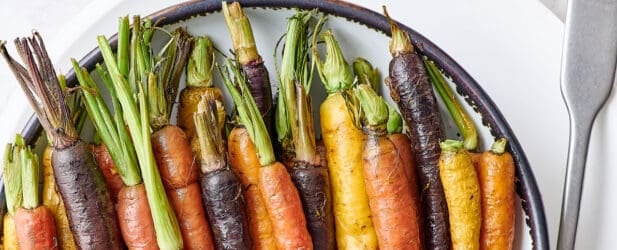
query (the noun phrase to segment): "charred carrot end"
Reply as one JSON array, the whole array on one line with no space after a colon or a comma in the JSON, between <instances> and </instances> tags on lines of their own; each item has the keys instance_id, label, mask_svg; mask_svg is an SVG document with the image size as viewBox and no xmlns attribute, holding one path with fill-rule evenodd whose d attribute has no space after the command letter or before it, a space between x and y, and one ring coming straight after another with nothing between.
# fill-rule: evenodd
<instances>
[{"instance_id":1,"label":"charred carrot end","mask_svg":"<svg viewBox=\"0 0 617 250\"><path fill-rule=\"evenodd\" d=\"M184 187L190 183L196 182L198 178L198 169L186 135L178 126L167 126L152 134L152 148L160 173L164 185L166 190L170 190Z\"/></svg>"},{"instance_id":2,"label":"charred carrot end","mask_svg":"<svg viewBox=\"0 0 617 250\"><path fill-rule=\"evenodd\" d=\"M49 210L44 206L40 206L33 209L18 209L15 213L15 224L19 225L16 230L20 249L58 249L55 226L53 216Z\"/></svg>"},{"instance_id":3,"label":"charred carrot end","mask_svg":"<svg viewBox=\"0 0 617 250\"><path fill-rule=\"evenodd\" d=\"M167 191L167 195L174 209L177 213L178 220L183 237L184 249L214 249L212 235L201 200L201 191L198 181L185 187Z\"/></svg>"},{"instance_id":4,"label":"charred carrot end","mask_svg":"<svg viewBox=\"0 0 617 250\"><path fill-rule=\"evenodd\" d=\"M478 176L480 185L482 208L482 225L480 237L480 249L512 249L514 236L515 220L515 186L514 182L515 176L515 168L513 158L508 152L504 151L505 139L501 139L494 143L492 151L482 153L478 165Z\"/></svg>"},{"instance_id":5,"label":"charred carrot end","mask_svg":"<svg viewBox=\"0 0 617 250\"><path fill-rule=\"evenodd\" d=\"M482 217L480 205L481 204L480 189L476 172L474 168L472 160L468 153L463 148L463 143L459 141L447 140L441 144L442 152L439 162L440 170L440 177L442 181L447 202L450 221L450 229L453 249L479 249L480 230Z\"/></svg>"},{"instance_id":6,"label":"charred carrot end","mask_svg":"<svg viewBox=\"0 0 617 250\"><path fill-rule=\"evenodd\" d=\"M118 216L120 223L121 230L125 243L129 249L158 249L154 228L154 224L152 219L151 210L147 200L146 191L143 183L138 185L123 187L118 194L118 202L117 206Z\"/></svg>"},{"instance_id":7,"label":"charred carrot end","mask_svg":"<svg viewBox=\"0 0 617 250\"><path fill-rule=\"evenodd\" d=\"M279 249L313 249L312 241L306 226L306 222L302 208L299 195L285 167L280 163L276 162L274 164L260 168L259 181L262 197L264 200L273 225L273 230L276 240L276 244Z\"/></svg>"}]
</instances>

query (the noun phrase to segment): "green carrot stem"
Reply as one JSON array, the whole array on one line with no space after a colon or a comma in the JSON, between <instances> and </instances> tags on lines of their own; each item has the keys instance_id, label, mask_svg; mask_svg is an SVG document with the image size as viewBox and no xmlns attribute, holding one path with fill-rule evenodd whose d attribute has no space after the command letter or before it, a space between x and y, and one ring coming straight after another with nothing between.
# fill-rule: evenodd
<instances>
[{"instance_id":1,"label":"green carrot stem","mask_svg":"<svg viewBox=\"0 0 617 250\"><path fill-rule=\"evenodd\" d=\"M388 133L389 134L391 134L402 133L403 127L403 121L401 115L397 112L396 108L389 103L387 103L388 107L388 113L389 113L388 117L388 121L386 125Z\"/></svg>"},{"instance_id":2,"label":"green carrot stem","mask_svg":"<svg viewBox=\"0 0 617 250\"><path fill-rule=\"evenodd\" d=\"M326 57L324 62L320 61L315 39L313 39L312 53L314 62L317 67L320 77L327 91L328 95L350 89L353 85L353 77L351 71L350 66L345 59L340 48L331 31L329 30L325 32L323 37L326 47Z\"/></svg>"},{"instance_id":3,"label":"green carrot stem","mask_svg":"<svg viewBox=\"0 0 617 250\"><path fill-rule=\"evenodd\" d=\"M18 208L22 206L22 201L23 197L22 192L22 185L20 163L19 147L24 147L19 145L21 143L17 141L21 138L22 142L23 140L19 134L17 136L15 144L7 144L5 148L3 171L3 179L5 186L5 197L7 208L8 214L12 216L16 210Z\"/></svg>"},{"instance_id":4,"label":"green carrot stem","mask_svg":"<svg viewBox=\"0 0 617 250\"><path fill-rule=\"evenodd\" d=\"M498 138L493 144L491 148L491 152L495 154L500 155L504 153L505 152L505 148L507 143L507 139L505 138Z\"/></svg>"},{"instance_id":5,"label":"green carrot stem","mask_svg":"<svg viewBox=\"0 0 617 250\"><path fill-rule=\"evenodd\" d=\"M394 56L405 53L410 53L414 52L414 48L412 44L408 34L400 29L396 23L396 22L391 19L387 11L385 6L383 6L383 11L390 24L391 28L391 39L389 47L391 54Z\"/></svg>"},{"instance_id":6,"label":"green carrot stem","mask_svg":"<svg viewBox=\"0 0 617 250\"><path fill-rule=\"evenodd\" d=\"M96 130L98 135L105 144L118 170L120 176L125 185L129 186L133 186L142 182L138 167L136 155L132 142L129 136L121 116L122 114L115 92L112 88L110 95L115 110L113 119L100 93L100 91L88 72L85 68L80 68L76 61L72 59L73 66L83 93L86 110ZM105 74L100 74L106 86L112 84L110 78ZM101 66L97 64L97 69L99 73L104 73Z\"/></svg>"},{"instance_id":7,"label":"green carrot stem","mask_svg":"<svg viewBox=\"0 0 617 250\"><path fill-rule=\"evenodd\" d=\"M39 196L39 168L38 159L37 155L32 152L30 146L20 145L18 148L20 157L21 179L23 195L22 207L26 209L33 209L38 207L40 203Z\"/></svg>"},{"instance_id":8,"label":"green carrot stem","mask_svg":"<svg viewBox=\"0 0 617 250\"><path fill-rule=\"evenodd\" d=\"M218 67L221 76L236 106L240 123L245 126L256 148L261 166L267 166L275 162L274 151L266 127L255 102L249 90L246 82L246 78L242 70L239 69L239 65L234 65L228 58L227 67ZM234 73L235 78L232 80L229 70L230 68Z\"/></svg>"},{"instance_id":9,"label":"green carrot stem","mask_svg":"<svg viewBox=\"0 0 617 250\"><path fill-rule=\"evenodd\" d=\"M156 165L151 145L150 129L148 117L148 109L145 101L145 97L141 85L137 85L139 91L137 95L138 97L139 109L128 81L121 75L110 45L104 36L98 36L98 43L112 80L113 86L117 92L119 101L122 107L124 119L129 128L131 137L135 147L139 164L143 178L149 205L151 210L159 247L163 249L181 249L183 245L178 223L174 213L168 200Z\"/></svg>"},{"instance_id":10,"label":"green carrot stem","mask_svg":"<svg viewBox=\"0 0 617 250\"><path fill-rule=\"evenodd\" d=\"M426 59L423 60L431 81L435 87L439 95L445 104L450 114L461 133L464 139L464 145L466 150L474 150L477 146L478 137L476 129L472 119L469 117L468 113L464 110L448 84L433 62Z\"/></svg>"},{"instance_id":11,"label":"green carrot stem","mask_svg":"<svg viewBox=\"0 0 617 250\"><path fill-rule=\"evenodd\" d=\"M128 78L129 74L130 58L129 60L130 50L130 34L129 21L128 16L123 16L125 17L120 17L119 24L117 58L119 70L123 77Z\"/></svg>"},{"instance_id":12,"label":"green carrot stem","mask_svg":"<svg viewBox=\"0 0 617 250\"><path fill-rule=\"evenodd\" d=\"M194 39L193 46L188 62L187 69L187 79L186 81L187 87L213 87L212 70L214 66L214 49L212 41L206 36Z\"/></svg>"},{"instance_id":13,"label":"green carrot stem","mask_svg":"<svg viewBox=\"0 0 617 250\"><path fill-rule=\"evenodd\" d=\"M441 146L442 151L446 151L455 152L459 150L463 149L463 142L458 140L446 139L446 140L440 143L440 148Z\"/></svg>"},{"instance_id":14,"label":"green carrot stem","mask_svg":"<svg viewBox=\"0 0 617 250\"><path fill-rule=\"evenodd\" d=\"M205 174L225 167L226 158L225 157L225 150L223 144L222 131L222 127L219 127L219 110L223 108L223 106L218 104L213 94L210 93L202 97L198 104L198 109L193 118L195 124L197 136L199 142L201 157L201 171Z\"/></svg>"},{"instance_id":15,"label":"green carrot stem","mask_svg":"<svg viewBox=\"0 0 617 250\"><path fill-rule=\"evenodd\" d=\"M297 117L298 119L298 136L294 139L294 143L296 151L296 160L310 163L315 165L319 164L319 157L316 145L314 127L313 116L307 93L304 88L304 85L296 83L297 102L296 102L298 113Z\"/></svg>"},{"instance_id":16,"label":"green carrot stem","mask_svg":"<svg viewBox=\"0 0 617 250\"><path fill-rule=\"evenodd\" d=\"M237 59L240 64L245 65L253 61L260 59L260 56L257 51L251 26L249 21L238 2L234 2L228 5L227 2L222 2L222 9L228 29L232 38L232 42Z\"/></svg>"},{"instance_id":17,"label":"green carrot stem","mask_svg":"<svg viewBox=\"0 0 617 250\"><path fill-rule=\"evenodd\" d=\"M387 122L389 116L388 107L384 99L377 94L369 84L361 84L356 86L354 90L360 102L360 105L362 109L363 124L365 128L376 131L385 131Z\"/></svg>"},{"instance_id":18,"label":"green carrot stem","mask_svg":"<svg viewBox=\"0 0 617 250\"><path fill-rule=\"evenodd\" d=\"M375 67L374 69L372 66L366 59L359 57L353 61L353 67L354 73L358 79L360 84L367 84L371 86L375 92L379 93L380 79L380 75L379 70Z\"/></svg>"}]
</instances>

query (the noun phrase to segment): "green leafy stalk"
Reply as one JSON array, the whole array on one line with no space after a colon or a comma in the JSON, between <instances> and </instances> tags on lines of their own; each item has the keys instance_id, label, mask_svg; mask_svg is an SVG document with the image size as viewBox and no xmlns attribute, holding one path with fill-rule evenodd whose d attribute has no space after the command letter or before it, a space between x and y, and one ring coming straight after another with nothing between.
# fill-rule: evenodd
<instances>
[{"instance_id":1,"label":"green leafy stalk","mask_svg":"<svg viewBox=\"0 0 617 250\"><path fill-rule=\"evenodd\" d=\"M464 145L466 150L474 150L477 146L478 137L476 128L471 118L463 108L450 87L442 75L433 62L426 59L423 60L431 81L435 87L439 95L445 104L450 114L461 133L464 139Z\"/></svg>"},{"instance_id":2,"label":"green leafy stalk","mask_svg":"<svg viewBox=\"0 0 617 250\"><path fill-rule=\"evenodd\" d=\"M99 136L105 144L118 170L120 176L126 186L134 186L142 182L138 167L137 159L133 144L130 138L122 117L122 112L118 102L114 88L109 88L110 94L115 110L113 118L106 105L95 82L85 68L80 68L76 60L72 59L73 66L83 93L85 106L88 114ZM112 86L111 80L101 66L97 64L97 69L103 80L106 86Z\"/></svg>"},{"instance_id":3,"label":"green leafy stalk","mask_svg":"<svg viewBox=\"0 0 617 250\"><path fill-rule=\"evenodd\" d=\"M18 208L22 207L22 201L23 197L22 190L21 169L20 164L20 155L19 153L25 144L25 143L19 134L16 136L15 144L7 144L5 151L4 158L3 175L5 187L5 196L8 214L12 216Z\"/></svg>"},{"instance_id":4,"label":"green leafy stalk","mask_svg":"<svg viewBox=\"0 0 617 250\"><path fill-rule=\"evenodd\" d=\"M187 87L213 87L212 70L214 66L214 49L212 41L206 36L203 37L198 37L193 40L193 47L188 60L187 71L187 76L186 83Z\"/></svg>"},{"instance_id":5,"label":"green leafy stalk","mask_svg":"<svg viewBox=\"0 0 617 250\"><path fill-rule=\"evenodd\" d=\"M23 194L22 206L26 209L33 209L38 207L40 203L39 194L39 163L37 155L33 153L30 147L24 145L20 145L18 150L20 151L21 179Z\"/></svg>"},{"instance_id":6,"label":"green leafy stalk","mask_svg":"<svg viewBox=\"0 0 617 250\"><path fill-rule=\"evenodd\" d=\"M375 131L386 131L386 125L388 120L389 114L388 107L384 99L377 94L370 85L366 84L360 84L354 89L357 96L359 100L363 113L362 117L362 122L365 128Z\"/></svg>"},{"instance_id":7,"label":"green leafy stalk","mask_svg":"<svg viewBox=\"0 0 617 250\"><path fill-rule=\"evenodd\" d=\"M372 66L366 59L359 57L353 61L353 67L354 73L358 79L360 84L367 84L371 86L375 92L379 93L380 79L380 75L379 70L375 67L374 69Z\"/></svg>"},{"instance_id":8,"label":"green leafy stalk","mask_svg":"<svg viewBox=\"0 0 617 250\"><path fill-rule=\"evenodd\" d=\"M181 249L183 245L178 223L174 213L168 200L156 165L151 145L150 128L148 110L142 85L137 84L137 91L138 100L135 100L129 81L122 76L119 69L111 48L107 40L104 36L99 36L98 41L104 60L112 80L113 87L117 92L118 100L122 107L124 119L129 128L131 137L134 144L146 191L149 205L152 213L158 245L162 249ZM134 27L139 25L139 23L134 23ZM135 67L130 70L135 72ZM133 63L130 65L137 65L137 63Z\"/></svg>"},{"instance_id":9,"label":"green leafy stalk","mask_svg":"<svg viewBox=\"0 0 617 250\"><path fill-rule=\"evenodd\" d=\"M387 103L388 107L388 114L389 112L388 120L386 125L388 133L391 134L402 133L403 127L403 121L401 115L397 112L396 108L389 103Z\"/></svg>"},{"instance_id":10,"label":"green leafy stalk","mask_svg":"<svg viewBox=\"0 0 617 250\"><path fill-rule=\"evenodd\" d=\"M507 139L505 138L498 138L493 144L491 148L491 152L495 154L500 155L504 153L505 152L505 148L507 143Z\"/></svg>"},{"instance_id":11,"label":"green leafy stalk","mask_svg":"<svg viewBox=\"0 0 617 250\"><path fill-rule=\"evenodd\" d=\"M251 26L249 21L238 2L234 2L228 5L224 0L222 3L222 9L225 20L232 39L232 42L237 59L240 64L245 65L253 61L260 59L260 56L257 51Z\"/></svg>"},{"instance_id":12,"label":"green leafy stalk","mask_svg":"<svg viewBox=\"0 0 617 250\"><path fill-rule=\"evenodd\" d=\"M221 103L217 101L212 93L203 96L198 104L198 109L196 113L194 113L194 120L197 136L199 142L201 157L201 171L205 174L225 167L226 158L225 157L225 149L223 143L221 122L219 122L221 118L219 110L224 109Z\"/></svg>"},{"instance_id":13,"label":"green leafy stalk","mask_svg":"<svg viewBox=\"0 0 617 250\"><path fill-rule=\"evenodd\" d=\"M350 66L345 59L340 48L331 31L329 30L325 32L323 37L326 47L326 58L324 62L320 61L315 39L313 39L312 51L314 63L317 67L319 74L328 94L332 94L350 89L354 83L351 71Z\"/></svg>"},{"instance_id":14,"label":"green leafy stalk","mask_svg":"<svg viewBox=\"0 0 617 250\"><path fill-rule=\"evenodd\" d=\"M123 77L128 78L129 76L129 70L130 62L129 58L130 52L130 34L129 21L128 16L120 17L119 24L117 58L119 70Z\"/></svg>"},{"instance_id":15,"label":"green leafy stalk","mask_svg":"<svg viewBox=\"0 0 617 250\"><path fill-rule=\"evenodd\" d=\"M228 58L227 67L218 67L219 72L236 106L239 118L239 122L246 128L252 140L255 145L261 166L268 166L275 162L274 152L264 121L250 92L247 86L246 77L241 69L239 69L240 65L234 65ZM232 80L229 69L233 72L235 77Z\"/></svg>"}]
</instances>

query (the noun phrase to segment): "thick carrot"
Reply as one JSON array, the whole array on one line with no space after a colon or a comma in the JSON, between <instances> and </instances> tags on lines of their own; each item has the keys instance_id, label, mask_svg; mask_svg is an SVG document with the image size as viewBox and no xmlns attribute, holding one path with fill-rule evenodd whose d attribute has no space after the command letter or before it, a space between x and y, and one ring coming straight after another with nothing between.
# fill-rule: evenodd
<instances>
[{"instance_id":1,"label":"thick carrot","mask_svg":"<svg viewBox=\"0 0 617 250\"><path fill-rule=\"evenodd\" d=\"M198 182L194 182L184 187L166 191L175 211L178 211L177 216L180 224L180 228L182 232L185 249L214 249L212 235L210 227L206 218L206 213L202 207L201 198L201 189ZM193 205L193 203L198 203L199 206Z\"/></svg>"},{"instance_id":2,"label":"thick carrot","mask_svg":"<svg viewBox=\"0 0 617 250\"><path fill-rule=\"evenodd\" d=\"M59 249L56 237L56 232L53 215L45 206L39 206L33 209L18 209L15 214L15 223L18 225L16 230L20 249Z\"/></svg>"},{"instance_id":3,"label":"thick carrot","mask_svg":"<svg viewBox=\"0 0 617 250\"><path fill-rule=\"evenodd\" d=\"M514 183L515 175L515 171L514 162L511 155L505 150L506 140L503 138L496 141L493 145L491 150L483 153L478 164L478 175L480 187L482 210L482 224L480 234L480 249L512 249L514 236L515 220L515 187Z\"/></svg>"},{"instance_id":4,"label":"thick carrot","mask_svg":"<svg viewBox=\"0 0 617 250\"><path fill-rule=\"evenodd\" d=\"M476 172L473 165L472 159L463 147L463 141L446 140L440 144L442 151L439 161L440 173L440 177L442 181L449 211L450 225L450 230L452 238L452 249L479 249L481 222L482 218L481 209L481 198L480 189Z\"/></svg>"},{"instance_id":5,"label":"thick carrot","mask_svg":"<svg viewBox=\"0 0 617 250\"><path fill-rule=\"evenodd\" d=\"M409 129L409 133L415 158L418 177L421 190L422 212L425 219L423 224L425 235L425 244L428 249L450 249L450 240L448 218L448 210L441 181L439 177L439 161L440 151L439 143L444 137L444 131L442 126L437 102L421 58L415 51L409 37L405 32L399 29L395 22L391 20L392 39L390 43L390 50L392 57L389 67L389 75L386 79L386 84L390 90L391 97L396 102Z\"/></svg>"},{"instance_id":6,"label":"thick carrot","mask_svg":"<svg viewBox=\"0 0 617 250\"><path fill-rule=\"evenodd\" d=\"M405 171L404 162L395 145L388 137L386 125L389 117L388 107L386 103L372 88L370 83L358 85L355 89L362 110L356 118L362 121L362 128L368 136L363 151L363 169L366 188L372 217L379 244L380 249L422 249L420 238L421 225L418 220L417 211L417 205L414 200L411 191L410 183Z\"/></svg>"},{"instance_id":7,"label":"thick carrot","mask_svg":"<svg viewBox=\"0 0 617 250\"><path fill-rule=\"evenodd\" d=\"M268 132L273 133L274 105L273 107L272 91L268 71L261 56L259 54L256 47L250 22L238 2L234 2L228 5L227 2L222 2L222 10L231 36L235 54L238 62L242 65L243 70L246 74L249 89L265 122Z\"/></svg>"},{"instance_id":8,"label":"thick carrot","mask_svg":"<svg viewBox=\"0 0 617 250\"><path fill-rule=\"evenodd\" d=\"M202 195L205 207L213 229L215 246L219 249L251 249L251 242L247 216L245 210L245 205L242 193L242 184L236 173L231 169L227 163L226 151L222 134L223 125L220 121L226 118L218 115L224 108L222 104L212 93L203 96L198 105L198 109L194 116L194 121L201 154L200 160Z\"/></svg>"},{"instance_id":9,"label":"thick carrot","mask_svg":"<svg viewBox=\"0 0 617 250\"><path fill-rule=\"evenodd\" d=\"M348 95L348 91L352 84L351 70L344 58L332 34L329 30L324 37L327 53L325 63L317 62L318 71L329 95L322 103L320 107L320 122L322 137L326 150L326 155L332 188L333 204L337 245L339 249L375 249L379 246L371 217L362 168L362 155L365 136L352 119L351 112L348 108L344 95ZM313 46L313 58L318 59L317 48ZM316 44L316 39L312 42Z\"/></svg>"},{"instance_id":10,"label":"thick carrot","mask_svg":"<svg viewBox=\"0 0 617 250\"><path fill-rule=\"evenodd\" d=\"M61 90L56 75L39 33L34 33L33 38L24 38L15 40L17 49L22 58L26 61L27 69L14 60L8 53L4 46L0 46L0 50L14 73L48 136L54 149L52 156L52 164L57 185L67 210L69 221L78 247L84 247L103 249L121 249L121 240L114 209L107 188L104 183L101 173L93 158L89 147L79 139L64 100L64 94Z\"/></svg>"},{"instance_id":11,"label":"thick carrot","mask_svg":"<svg viewBox=\"0 0 617 250\"><path fill-rule=\"evenodd\" d=\"M52 148L48 145L43 152L43 160L42 164L43 180L42 200L43 205L47 207L54 216L55 223L58 239L58 244L60 249L67 249L69 250L77 248L71 231L64 204L57 189L52 165L51 164L51 160Z\"/></svg>"},{"instance_id":12,"label":"thick carrot","mask_svg":"<svg viewBox=\"0 0 617 250\"><path fill-rule=\"evenodd\" d=\"M189 184L197 182L198 176L198 170L187 136L179 127L170 125L163 128L152 134L152 147L162 180L166 190L170 190L185 187Z\"/></svg>"},{"instance_id":13,"label":"thick carrot","mask_svg":"<svg viewBox=\"0 0 617 250\"><path fill-rule=\"evenodd\" d=\"M146 195L145 187L143 183L130 186L126 186L121 189L118 194L118 206L117 204L118 218L122 233L126 246L130 249L158 249L152 218Z\"/></svg>"},{"instance_id":14,"label":"thick carrot","mask_svg":"<svg viewBox=\"0 0 617 250\"><path fill-rule=\"evenodd\" d=\"M92 145L92 151L95 160L100 168L110 192L111 197L113 202L117 202L118 198L118 194L123 187L125 186L119 173L108 150L104 143L97 145Z\"/></svg>"},{"instance_id":15,"label":"thick carrot","mask_svg":"<svg viewBox=\"0 0 617 250\"><path fill-rule=\"evenodd\" d=\"M250 231L254 249L272 249L276 247L272 230L272 224L266 208L265 203L261 195L260 186L258 185L259 179L259 168L253 167L259 164L259 159L254 145L245 127L234 127L228 137L228 150L230 165L238 174L242 183L244 196L246 200L246 204Z\"/></svg>"},{"instance_id":16,"label":"thick carrot","mask_svg":"<svg viewBox=\"0 0 617 250\"><path fill-rule=\"evenodd\" d=\"M3 220L3 228L2 245L2 249L9 250L18 250L19 248L17 236L15 229L15 225L14 216L7 213L4 217Z\"/></svg>"},{"instance_id":17,"label":"thick carrot","mask_svg":"<svg viewBox=\"0 0 617 250\"><path fill-rule=\"evenodd\" d=\"M240 123L247 127L249 135L256 146L256 150L259 157L259 166L250 166L259 169L258 185L271 221L277 248L282 249L313 249L311 237L306 227L306 220L302 208L302 204L298 193L284 165L276 161L270 139L266 127L253 98L248 89L244 77L229 59L227 68L219 68L223 79L236 105ZM235 75L233 82L229 73L229 67Z\"/></svg>"}]
</instances>

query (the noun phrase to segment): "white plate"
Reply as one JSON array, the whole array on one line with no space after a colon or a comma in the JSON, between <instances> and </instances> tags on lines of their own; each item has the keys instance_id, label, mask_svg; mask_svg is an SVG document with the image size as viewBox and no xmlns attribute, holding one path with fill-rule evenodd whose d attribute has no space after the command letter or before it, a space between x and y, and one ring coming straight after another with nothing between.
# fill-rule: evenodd
<instances>
[{"instance_id":1,"label":"white plate","mask_svg":"<svg viewBox=\"0 0 617 250\"><path fill-rule=\"evenodd\" d=\"M568 118L559 90L559 70L563 24L536 0L500 1L481 0L461 1L406 1L402 0L384 1L360 0L355 3L381 12L381 5L386 3L392 16L423 34L449 54L479 82L505 116L523 147L534 171L544 202L552 243L556 242L568 136ZM613 138L617 138L616 133L608 128L617 128L617 103L613 94L604 110L600 113L592 136L577 248L584 249L611 249L617 241L611 234L609 226L617 222L617 216L610 212L617 200L608 193L617 188L610 180L616 177L617 156L610 154L617 146ZM99 34L111 34L115 32L117 16L128 14L147 14L178 1L166 1L159 0L146 3L138 1L103 1L93 2L71 19L63 15L44 20L65 28L61 35L43 35L54 38L47 42L52 57L60 69L66 71L69 67L69 58L82 56L95 46L95 36ZM20 92L11 93L11 86L16 86L12 77L6 70L0 70L0 91L8 98L0 98L5 108L0 117L2 121L19 121L1 124L0 141L9 141L13 133L22 127L29 114L26 101ZM10 23L12 15L0 15L0 23ZM23 27L21 35L25 35L32 27ZM39 13L41 10L31 10L25 13ZM57 11L62 8L51 8L47 11ZM0 34L3 39L13 39ZM64 4L80 1L72 0Z\"/></svg>"}]
</instances>

